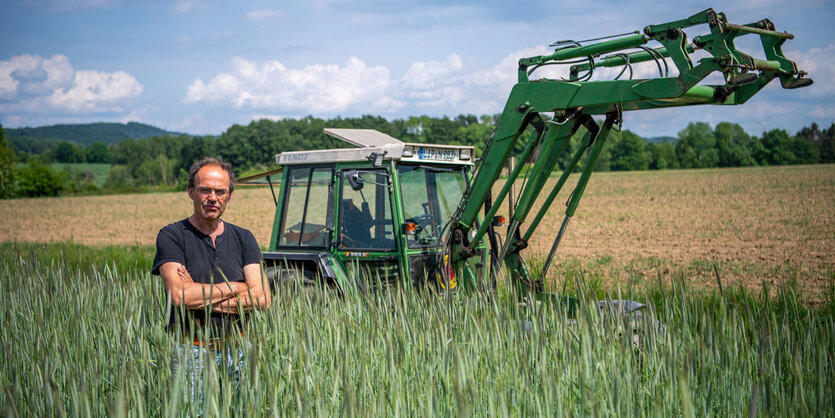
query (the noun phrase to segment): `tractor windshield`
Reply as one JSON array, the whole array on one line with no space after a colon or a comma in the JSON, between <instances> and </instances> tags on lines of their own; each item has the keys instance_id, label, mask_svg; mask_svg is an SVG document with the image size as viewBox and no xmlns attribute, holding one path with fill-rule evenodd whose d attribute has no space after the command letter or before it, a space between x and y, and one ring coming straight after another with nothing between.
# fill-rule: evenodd
<instances>
[{"instance_id":1,"label":"tractor windshield","mask_svg":"<svg viewBox=\"0 0 835 418\"><path fill-rule=\"evenodd\" d=\"M458 206L467 187L464 167L458 166L439 167L422 165L417 166L403 165L400 169L400 183L405 221L416 224L416 233L408 236L408 244L410 248L433 246L437 245L444 226Z\"/></svg>"}]
</instances>

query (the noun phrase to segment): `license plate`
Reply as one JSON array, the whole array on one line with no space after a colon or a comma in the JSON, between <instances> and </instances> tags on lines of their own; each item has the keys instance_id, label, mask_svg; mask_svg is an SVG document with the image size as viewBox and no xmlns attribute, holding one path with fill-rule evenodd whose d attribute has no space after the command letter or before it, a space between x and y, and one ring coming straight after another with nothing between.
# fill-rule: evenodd
<instances>
[{"instance_id":1,"label":"license plate","mask_svg":"<svg viewBox=\"0 0 835 418\"><path fill-rule=\"evenodd\" d=\"M437 148L421 147L419 150L418 155L419 159L424 160L454 161L458 156L458 149L441 149Z\"/></svg>"}]
</instances>

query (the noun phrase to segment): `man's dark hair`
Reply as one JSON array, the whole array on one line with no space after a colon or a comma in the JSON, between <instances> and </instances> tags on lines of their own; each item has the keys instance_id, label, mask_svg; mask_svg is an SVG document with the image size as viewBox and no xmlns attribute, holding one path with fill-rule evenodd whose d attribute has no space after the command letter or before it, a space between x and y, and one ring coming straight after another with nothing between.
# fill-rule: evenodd
<instances>
[{"instance_id":1,"label":"man's dark hair","mask_svg":"<svg viewBox=\"0 0 835 418\"><path fill-rule=\"evenodd\" d=\"M195 161L190 167L188 175L188 187L191 188L195 187L195 178L198 171L202 168L208 165L215 165L219 166L227 172L230 180L229 190L230 194L234 190L235 184L235 176L232 170L232 167L230 163L226 162L220 157L204 157L203 159Z\"/></svg>"}]
</instances>

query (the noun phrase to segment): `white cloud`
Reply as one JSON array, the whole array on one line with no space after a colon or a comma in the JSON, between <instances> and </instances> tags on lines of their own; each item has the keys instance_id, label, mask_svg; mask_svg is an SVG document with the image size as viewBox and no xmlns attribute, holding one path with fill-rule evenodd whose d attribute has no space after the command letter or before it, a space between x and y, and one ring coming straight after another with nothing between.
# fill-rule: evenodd
<instances>
[{"instance_id":1,"label":"white cloud","mask_svg":"<svg viewBox=\"0 0 835 418\"><path fill-rule=\"evenodd\" d=\"M41 7L42 6L55 12L67 12L79 9L92 8L116 8L122 4L122 0L24 0L25 3L31 6Z\"/></svg>"},{"instance_id":2,"label":"white cloud","mask_svg":"<svg viewBox=\"0 0 835 418\"><path fill-rule=\"evenodd\" d=\"M398 95L415 102L420 106L438 106L444 104L457 104L461 99L460 84L463 65L461 58L455 54L451 54L442 62L433 61L413 63L404 76L397 82Z\"/></svg>"},{"instance_id":3,"label":"white cloud","mask_svg":"<svg viewBox=\"0 0 835 418\"><path fill-rule=\"evenodd\" d=\"M389 27L399 31L405 28L422 28L440 25L446 22L453 22L457 26L482 14L481 8L473 6L459 5L452 5L434 6L423 4L418 7L408 7L395 12L375 10L368 12L355 12L351 14L348 23L366 30Z\"/></svg>"},{"instance_id":4,"label":"white cloud","mask_svg":"<svg viewBox=\"0 0 835 418\"><path fill-rule=\"evenodd\" d=\"M517 50L507 55L496 65L490 68L475 73L472 78L473 84L480 85L485 87L500 88L505 95L510 92L511 87L518 81L518 63L520 58L549 54L552 50L544 46L536 46ZM532 78L540 78L544 77L553 78L567 77L569 69L565 66L545 66L538 69L532 74Z\"/></svg>"},{"instance_id":5,"label":"white cloud","mask_svg":"<svg viewBox=\"0 0 835 418\"><path fill-rule=\"evenodd\" d=\"M254 10L246 13L246 18L252 21L262 24L280 21L284 19L285 14L282 10L272 9L261 9L259 10Z\"/></svg>"},{"instance_id":6,"label":"white cloud","mask_svg":"<svg viewBox=\"0 0 835 418\"><path fill-rule=\"evenodd\" d=\"M8 61L0 61L0 100L13 100L18 97L26 97L41 96L50 94L56 89L71 85L74 75L74 71L66 56L56 55L48 60L36 55L25 54L20 56L14 56Z\"/></svg>"},{"instance_id":7,"label":"white cloud","mask_svg":"<svg viewBox=\"0 0 835 418\"><path fill-rule=\"evenodd\" d=\"M195 10L205 10L210 7L210 3L205 0L173 0L175 1L163 2L159 2L159 4L168 6L173 13L183 14L191 12Z\"/></svg>"},{"instance_id":8,"label":"white cloud","mask_svg":"<svg viewBox=\"0 0 835 418\"><path fill-rule=\"evenodd\" d=\"M835 106L814 106L811 112L811 115L816 118L835 119Z\"/></svg>"},{"instance_id":9,"label":"white cloud","mask_svg":"<svg viewBox=\"0 0 835 418\"><path fill-rule=\"evenodd\" d=\"M507 55L497 64L482 70L474 71L468 70L459 55L452 54L442 62L422 62L414 63L403 77L397 81L397 97L423 108L432 108L453 114L466 113L487 114L500 112L513 86L517 81L518 62L520 58L546 54L550 52L545 46L539 46L520 50ZM546 77L557 78L568 75L568 68L552 67L543 67L534 74L533 78Z\"/></svg>"},{"instance_id":10,"label":"white cloud","mask_svg":"<svg viewBox=\"0 0 835 418\"><path fill-rule=\"evenodd\" d=\"M824 97L831 98L835 91L835 43L831 43L824 48L814 48L807 51L799 51L788 48L784 51L787 58L796 62L799 70L808 72L808 77L814 80L814 84L809 87L801 89L804 95L812 97Z\"/></svg>"},{"instance_id":11,"label":"white cloud","mask_svg":"<svg viewBox=\"0 0 835 418\"><path fill-rule=\"evenodd\" d=\"M178 129L185 130L189 130L194 128L194 127L202 125L204 121L202 115L198 114L193 114L183 119L178 123L176 125Z\"/></svg>"},{"instance_id":12,"label":"white cloud","mask_svg":"<svg viewBox=\"0 0 835 418\"><path fill-rule=\"evenodd\" d=\"M187 0L185 1L179 1L175 2L172 4L173 10L177 12L178 13L185 13L189 11L193 6L194 5L192 1Z\"/></svg>"},{"instance_id":13,"label":"white cloud","mask_svg":"<svg viewBox=\"0 0 835 418\"><path fill-rule=\"evenodd\" d=\"M267 114L254 114L251 118L253 121L264 120L264 119L272 121L279 121L289 119L293 119L293 118L281 115Z\"/></svg>"},{"instance_id":14,"label":"white cloud","mask_svg":"<svg viewBox=\"0 0 835 418\"><path fill-rule=\"evenodd\" d=\"M419 62L413 63L403 78L403 86L408 87L421 89L434 87L436 81L440 80L461 71L463 67L463 63L460 57L455 54L450 54L445 61L441 62L432 61L428 62Z\"/></svg>"},{"instance_id":15,"label":"white cloud","mask_svg":"<svg viewBox=\"0 0 835 418\"><path fill-rule=\"evenodd\" d=\"M76 71L75 80L71 88L66 89L62 88L56 89L49 98L49 102L56 107L75 112L101 111L108 110L105 106L109 106L120 99L140 95L143 89L136 79L126 72L120 71L112 73L106 73L95 71ZM118 111L122 110L117 107L111 109Z\"/></svg>"},{"instance_id":16,"label":"white cloud","mask_svg":"<svg viewBox=\"0 0 835 418\"><path fill-rule=\"evenodd\" d=\"M389 70L383 66L370 67L356 57L350 57L344 66L315 64L299 69L290 69L277 61L269 61L261 65L236 56L230 64L230 72L219 74L207 83L199 79L189 85L185 103L229 103L238 108L299 110L315 113L330 113L341 112L356 106L363 106L370 111L386 111L379 106L392 106L398 103L384 95L390 83Z\"/></svg>"},{"instance_id":17,"label":"white cloud","mask_svg":"<svg viewBox=\"0 0 835 418\"><path fill-rule=\"evenodd\" d=\"M463 113L492 114L501 112L509 94L518 79L519 58L550 54L554 49L540 45L518 50L507 55L494 65L476 69L458 54L452 53L439 61L413 62L400 77L390 77L390 70L384 66L369 66L357 58L351 58L344 66L328 65L312 65L302 68L289 68L277 61L253 62L240 58L232 59L229 72L218 74L209 81L195 80L188 89L185 103L212 103L253 110L256 115L284 114L288 117L310 114L322 115L376 113L381 114L405 112L455 115ZM627 121L629 127L651 135L674 134L670 129L680 129L692 120L703 120L714 124L724 120L735 120L754 132L777 122L773 115L785 115L778 120L788 129L799 129L809 117L832 118L833 109L830 92L835 93L835 48L835 44L803 53L787 51L787 56L798 61L800 68L810 71L816 82L815 86L799 91L784 91L776 80L748 104L737 107L694 107L685 112L680 109L666 111L630 112ZM538 68L531 75L532 79L544 78L559 79L568 77L570 65L552 65ZM654 61L633 65L633 78L658 78L658 68ZM593 80L613 79L623 68L597 68ZM803 98L803 94L814 95L813 104ZM669 61L671 76L677 74L674 65ZM622 78L628 78L628 70Z\"/></svg>"},{"instance_id":18,"label":"white cloud","mask_svg":"<svg viewBox=\"0 0 835 418\"><path fill-rule=\"evenodd\" d=\"M39 114L54 112L71 113L122 112L123 101L141 94L143 87L134 77L123 71L110 73L86 70L75 70L66 56L58 55L48 58L27 54L13 57L7 61L0 61L0 110L4 115Z\"/></svg>"},{"instance_id":19,"label":"white cloud","mask_svg":"<svg viewBox=\"0 0 835 418\"><path fill-rule=\"evenodd\" d=\"M290 114L390 113L408 106L414 106L432 113L447 112L451 114L466 113L482 114L499 112L512 86L516 83L518 61L521 57L549 53L548 49L542 46L514 52L493 67L479 71L471 72L458 54L450 54L442 61L414 62L402 77L392 80L386 66L368 66L358 58L350 58L345 66L327 65L312 65L299 69L288 68L278 61L258 63L235 57L231 62L229 72L218 74L208 81L197 79L189 86L184 102L189 103L204 103L227 104L239 108L259 109L286 112ZM569 70L545 67L536 74L556 77Z\"/></svg>"}]
</instances>

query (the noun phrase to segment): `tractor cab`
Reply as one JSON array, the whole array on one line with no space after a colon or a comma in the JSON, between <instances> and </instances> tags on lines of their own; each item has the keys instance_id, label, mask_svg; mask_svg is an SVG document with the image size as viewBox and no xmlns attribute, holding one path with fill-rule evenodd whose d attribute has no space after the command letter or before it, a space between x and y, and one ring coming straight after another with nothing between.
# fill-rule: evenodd
<instances>
[{"instance_id":1,"label":"tractor cab","mask_svg":"<svg viewBox=\"0 0 835 418\"><path fill-rule=\"evenodd\" d=\"M444 275L441 269L450 267L441 245L445 226L458 207L467 189L474 156L474 147L406 143L375 130L353 129L325 129L324 133L354 146L350 148L288 152L275 155L280 169L241 179L242 184L252 184L255 178L264 176L272 188L276 177L281 178L270 247L263 255L271 283L325 284L342 288L383 287L397 282L412 285L430 285L453 290L460 286L468 286L485 277L486 245L479 248L480 257L472 258L466 271Z\"/></svg>"}]
</instances>

